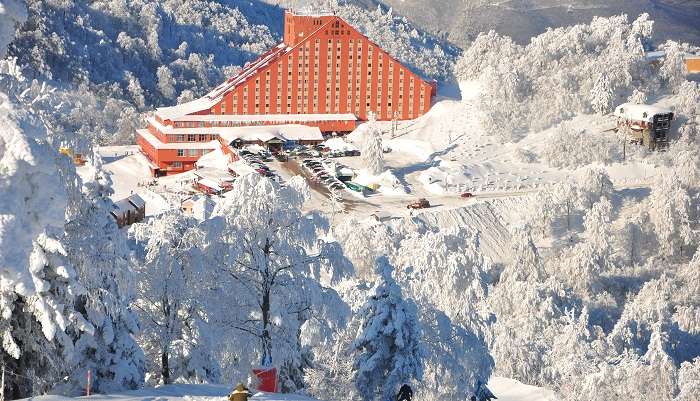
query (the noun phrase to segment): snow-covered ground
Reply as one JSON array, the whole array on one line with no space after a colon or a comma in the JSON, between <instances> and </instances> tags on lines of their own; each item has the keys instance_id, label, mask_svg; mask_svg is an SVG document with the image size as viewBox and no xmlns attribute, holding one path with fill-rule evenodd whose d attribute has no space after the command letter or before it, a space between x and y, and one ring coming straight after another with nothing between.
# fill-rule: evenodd
<instances>
[{"instance_id":1,"label":"snow-covered ground","mask_svg":"<svg viewBox=\"0 0 700 401\"><path fill-rule=\"evenodd\" d=\"M79 397L76 399L96 401L227 401L227 396L232 390L232 386L201 384L203 385L183 384L174 384L152 388L148 388L116 394L107 395L95 394L88 397ZM554 393L548 390L533 386L526 385L514 380L494 376L488 386L501 401L557 401ZM251 401L318 401L314 399L294 394L259 393L252 396ZM39 401L62 401L75 400L76 398L54 395L46 395L31 398L26 400Z\"/></svg>"}]
</instances>

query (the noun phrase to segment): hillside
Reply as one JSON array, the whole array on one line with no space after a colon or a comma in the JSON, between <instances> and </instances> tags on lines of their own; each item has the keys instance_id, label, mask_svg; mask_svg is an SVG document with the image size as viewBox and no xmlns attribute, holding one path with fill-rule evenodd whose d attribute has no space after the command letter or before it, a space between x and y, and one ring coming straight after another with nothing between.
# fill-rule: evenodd
<instances>
[{"instance_id":1,"label":"hillside","mask_svg":"<svg viewBox=\"0 0 700 401\"><path fill-rule=\"evenodd\" d=\"M446 39L464 49L480 32L492 30L504 35L511 36L517 43L527 43L529 39L543 32L549 27L553 28L588 22L595 16L610 16L625 13L632 18L642 13L648 13L655 22L656 38L661 41L672 39L696 44L700 43L700 2L689 0L619 0L614 2L602 0L497 0L437 0L433 1L413 0L351 0L352 3L374 10L380 3L384 8L392 7L395 13L405 16L419 27L441 38ZM281 0L282 4L302 5L309 0ZM267 0L276 4L279 0Z\"/></svg>"}]
</instances>

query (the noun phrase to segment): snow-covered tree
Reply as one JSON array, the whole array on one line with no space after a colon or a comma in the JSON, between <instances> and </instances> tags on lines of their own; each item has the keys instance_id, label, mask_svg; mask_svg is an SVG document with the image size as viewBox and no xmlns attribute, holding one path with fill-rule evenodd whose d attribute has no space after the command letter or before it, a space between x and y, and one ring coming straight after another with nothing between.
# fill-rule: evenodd
<instances>
[{"instance_id":1,"label":"snow-covered tree","mask_svg":"<svg viewBox=\"0 0 700 401\"><path fill-rule=\"evenodd\" d=\"M591 106L596 113L603 115L607 114L611 109L613 105L612 103L614 99L613 94L612 86L607 74L602 73L595 82L591 90L590 97L591 95Z\"/></svg>"},{"instance_id":2,"label":"snow-covered tree","mask_svg":"<svg viewBox=\"0 0 700 401\"><path fill-rule=\"evenodd\" d=\"M584 170L582 175L578 178L578 186L584 199L588 207L592 207L594 203L603 198L610 198L613 191L613 184L608 174L604 169L596 167L589 167Z\"/></svg>"},{"instance_id":3,"label":"snow-covered tree","mask_svg":"<svg viewBox=\"0 0 700 401\"><path fill-rule=\"evenodd\" d=\"M401 283L404 291L422 307L428 308L432 305L457 323L477 333L481 333L485 319L482 308L487 296L487 272L492 269L489 263L480 252L478 234L464 229L445 229L440 232L409 233L398 244L391 261L397 267L396 280ZM453 295L444 297L445 292Z\"/></svg>"},{"instance_id":4,"label":"snow-covered tree","mask_svg":"<svg viewBox=\"0 0 700 401\"><path fill-rule=\"evenodd\" d=\"M684 81L687 74L687 66L685 62L684 53L679 43L671 41L664 45L665 56L660 69L660 74L661 76L672 90L676 91L680 84Z\"/></svg>"},{"instance_id":5,"label":"snow-covered tree","mask_svg":"<svg viewBox=\"0 0 700 401\"><path fill-rule=\"evenodd\" d=\"M23 23L27 18L27 13L26 6L22 0L4 0L0 5L0 59L5 58L8 45L13 41L17 25Z\"/></svg>"},{"instance_id":6,"label":"snow-covered tree","mask_svg":"<svg viewBox=\"0 0 700 401\"><path fill-rule=\"evenodd\" d=\"M420 385L416 390L414 398L427 401L448 401L464 399L465 395L472 394L476 391L475 387L478 382L486 383L489 378L494 367L494 362L484 341L475 334L453 321L443 313L427 305L419 306L419 318L422 330L421 340L424 350L423 367L423 374Z\"/></svg>"},{"instance_id":7,"label":"snow-covered tree","mask_svg":"<svg viewBox=\"0 0 700 401\"><path fill-rule=\"evenodd\" d=\"M74 306L76 298L84 294L85 290L78 281L75 269L66 257L63 234L68 200L74 194L70 185L76 178L69 159L61 156L47 141L48 129L35 114L19 109L4 92L0 91L0 196L0 294L0 328L2 356L6 369L13 374L7 376L6 385L12 398L22 398L34 395L34 391L47 392L68 373L71 366L63 362L74 360L74 336L83 332L90 332L95 329Z\"/></svg>"},{"instance_id":8,"label":"snow-covered tree","mask_svg":"<svg viewBox=\"0 0 700 401\"><path fill-rule=\"evenodd\" d=\"M373 175L380 175L384 170L384 159L381 132L377 123L375 114L371 112L365 132L364 140L361 152L363 163L368 172Z\"/></svg>"},{"instance_id":9,"label":"snow-covered tree","mask_svg":"<svg viewBox=\"0 0 700 401\"><path fill-rule=\"evenodd\" d=\"M681 186L679 178L674 175L659 178L653 187L649 200L650 204L649 211L650 218L658 238L660 248L665 256L670 256L683 253L684 247L694 244L695 233L690 225L691 207L692 203L688 191Z\"/></svg>"},{"instance_id":10,"label":"snow-covered tree","mask_svg":"<svg viewBox=\"0 0 700 401\"><path fill-rule=\"evenodd\" d=\"M633 93L629 96L628 101L629 102L636 104L646 104L647 100L647 96L644 92L637 89L634 89Z\"/></svg>"},{"instance_id":11,"label":"snow-covered tree","mask_svg":"<svg viewBox=\"0 0 700 401\"><path fill-rule=\"evenodd\" d=\"M359 311L357 318L361 320L359 332L353 344L355 352L355 385L363 400L367 401L392 399L402 384L422 379L423 369L423 350L421 344L421 328L416 313L416 306L409 300L404 300L401 289L392 276L393 268L386 257L379 257L376 262L376 272L380 278L365 306Z\"/></svg>"},{"instance_id":12,"label":"snow-covered tree","mask_svg":"<svg viewBox=\"0 0 700 401\"><path fill-rule=\"evenodd\" d=\"M138 78L129 72L125 74L126 87L131 99L139 110L143 110L145 107L145 100L144 93Z\"/></svg>"},{"instance_id":13,"label":"snow-covered tree","mask_svg":"<svg viewBox=\"0 0 700 401\"><path fill-rule=\"evenodd\" d=\"M172 74L171 70L166 66L162 66L157 69L158 88L160 92L164 97L169 99L173 97L175 93L175 81Z\"/></svg>"},{"instance_id":14,"label":"snow-covered tree","mask_svg":"<svg viewBox=\"0 0 700 401\"><path fill-rule=\"evenodd\" d=\"M207 274L203 266L204 233L198 227L195 219L183 216L179 211L172 211L142 223L134 224L130 229L130 234L142 247L140 261L136 267L136 297L134 304L143 325L140 340L149 362L148 370L153 373L152 380L167 384L177 379L198 382L216 379L220 373L207 354L210 350L206 345L206 331L207 316L202 304L203 287ZM205 364L200 366L191 366L198 362Z\"/></svg>"},{"instance_id":15,"label":"snow-covered tree","mask_svg":"<svg viewBox=\"0 0 700 401\"><path fill-rule=\"evenodd\" d=\"M95 329L79 333L75 343L75 357L69 361L71 368L71 380L76 388L85 388L87 378L87 370L91 372L93 390L99 392L110 392L138 388L143 382L145 370L143 352L133 338L139 331L137 317L129 306L132 299L131 286L132 274L125 237L110 214L113 205L108 196L112 193L110 179L102 169L100 156L96 152L87 168L81 193L71 200L65 239L68 258L76 269L78 279L86 291L76 299L76 308Z\"/></svg>"},{"instance_id":16,"label":"snow-covered tree","mask_svg":"<svg viewBox=\"0 0 700 401\"><path fill-rule=\"evenodd\" d=\"M679 377L678 381L679 393L677 396L676 401L690 401L700 393L700 357L696 357L693 361L683 362L679 370Z\"/></svg>"},{"instance_id":17,"label":"snow-covered tree","mask_svg":"<svg viewBox=\"0 0 700 401\"><path fill-rule=\"evenodd\" d=\"M332 283L341 273L334 264L337 247L319 240L318 233L327 230L327 223L324 219L307 217L302 212L302 207L308 196L308 188L304 180L299 177L289 181L287 187L281 187L276 183L255 173L238 178L229 196L218 205L209 224L209 235L214 248L211 264L220 266L220 286L225 284L224 295L233 292L240 294L236 307L224 305L220 311L223 324L227 324L240 338L250 356L257 355L259 359L250 363L279 367L290 383L303 383L304 356L300 340L300 328L314 312L316 303L324 294L320 287L321 277L328 277ZM297 389L293 387L284 389L291 392Z\"/></svg>"}]
</instances>

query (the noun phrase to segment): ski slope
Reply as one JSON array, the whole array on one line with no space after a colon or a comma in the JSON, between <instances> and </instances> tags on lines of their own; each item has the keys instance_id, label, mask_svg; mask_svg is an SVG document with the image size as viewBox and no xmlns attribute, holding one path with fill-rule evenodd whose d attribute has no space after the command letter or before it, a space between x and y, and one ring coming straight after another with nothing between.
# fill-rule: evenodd
<instances>
[{"instance_id":1,"label":"ski slope","mask_svg":"<svg viewBox=\"0 0 700 401\"><path fill-rule=\"evenodd\" d=\"M116 394L103 395L97 394L86 397L69 397L57 395L49 395L33 397L25 400L38 401L72 401L76 400L105 401L227 401L227 397L233 386L202 384L173 384L152 388L148 388ZM526 385L514 380L504 378L494 377L488 386L501 401L556 401L555 394L548 390L533 386ZM252 396L251 401L319 401L312 398L294 394L259 393Z\"/></svg>"}]
</instances>

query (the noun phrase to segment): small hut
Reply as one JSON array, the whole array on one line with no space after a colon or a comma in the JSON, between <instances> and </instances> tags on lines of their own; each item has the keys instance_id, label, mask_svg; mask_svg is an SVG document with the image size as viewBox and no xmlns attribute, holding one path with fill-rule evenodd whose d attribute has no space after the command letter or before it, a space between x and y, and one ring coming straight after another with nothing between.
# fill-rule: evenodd
<instances>
[{"instance_id":1,"label":"small hut","mask_svg":"<svg viewBox=\"0 0 700 401\"><path fill-rule=\"evenodd\" d=\"M137 194L133 194L128 197L114 203L111 213L120 228L141 221L145 218L145 212L146 202Z\"/></svg>"}]
</instances>

